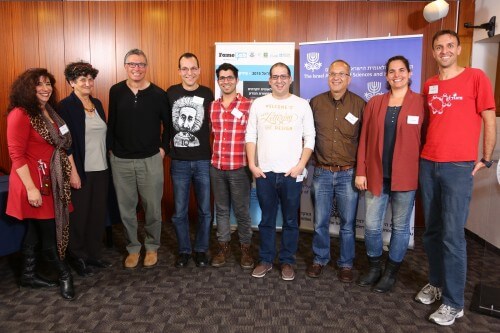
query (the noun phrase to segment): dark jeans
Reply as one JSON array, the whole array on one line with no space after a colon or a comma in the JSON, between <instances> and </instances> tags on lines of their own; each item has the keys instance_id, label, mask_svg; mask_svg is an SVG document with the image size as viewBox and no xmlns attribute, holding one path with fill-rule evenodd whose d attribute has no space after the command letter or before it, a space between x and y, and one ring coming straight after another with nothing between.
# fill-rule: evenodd
<instances>
[{"instance_id":1,"label":"dark jeans","mask_svg":"<svg viewBox=\"0 0 500 333\"><path fill-rule=\"evenodd\" d=\"M279 254L279 260L280 264L294 264L298 245L299 232L298 225L298 212L300 205L300 199L302 182L297 182L295 178L289 176L285 178L284 173L265 172L267 178L256 178L256 190L259 203L262 213L262 218L259 225L260 243L259 260L263 263L273 263L276 253L276 219L278 204L280 201L282 210L283 222L281 241L281 248Z\"/></svg>"},{"instance_id":2,"label":"dark jeans","mask_svg":"<svg viewBox=\"0 0 500 333\"><path fill-rule=\"evenodd\" d=\"M236 218L240 243L245 244L250 244L252 236L251 219L249 214L251 179L247 166L233 170L219 170L211 165L210 170L211 182L214 198L217 227L217 238L219 242L229 242L231 238L230 231L230 212L232 207Z\"/></svg>"}]
</instances>

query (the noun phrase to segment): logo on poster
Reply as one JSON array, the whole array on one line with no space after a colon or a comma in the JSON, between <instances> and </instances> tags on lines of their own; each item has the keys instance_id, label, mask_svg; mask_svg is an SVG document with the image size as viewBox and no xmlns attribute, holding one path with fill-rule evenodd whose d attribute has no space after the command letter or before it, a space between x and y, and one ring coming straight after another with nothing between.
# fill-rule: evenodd
<instances>
[{"instance_id":1,"label":"logo on poster","mask_svg":"<svg viewBox=\"0 0 500 333\"><path fill-rule=\"evenodd\" d=\"M382 83L379 81L372 81L367 83L367 92L363 93L367 101L368 100L377 95L380 95L384 93L382 91L381 93Z\"/></svg>"},{"instance_id":2,"label":"logo on poster","mask_svg":"<svg viewBox=\"0 0 500 333\"><path fill-rule=\"evenodd\" d=\"M305 68L313 72L316 70L318 70L321 68L322 64L323 63L319 62L319 52L310 52L306 54L307 59L307 63L304 64Z\"/></svg>"}]
</instances>

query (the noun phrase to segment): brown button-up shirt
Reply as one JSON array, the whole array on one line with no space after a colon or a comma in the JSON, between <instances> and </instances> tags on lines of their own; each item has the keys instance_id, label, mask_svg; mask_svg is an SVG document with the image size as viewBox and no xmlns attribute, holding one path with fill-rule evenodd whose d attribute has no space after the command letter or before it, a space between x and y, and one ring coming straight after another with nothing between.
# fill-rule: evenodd
<instances>
[{"instance_id":1,"label":"brown button-up shirt","mask_svg":"<svg viewBox=\"0 0 500 333\"><path fill-rule=\"evenodd\" d=\"M362 119L363 112L366 102L359 96L347 90L340 100L334 100L330 91L312 97L310 103L313 113L316 132L316 144L314 153L317 163L330 166L355 166L356 162L356 155Z\"/></svg>"}]
</instances>

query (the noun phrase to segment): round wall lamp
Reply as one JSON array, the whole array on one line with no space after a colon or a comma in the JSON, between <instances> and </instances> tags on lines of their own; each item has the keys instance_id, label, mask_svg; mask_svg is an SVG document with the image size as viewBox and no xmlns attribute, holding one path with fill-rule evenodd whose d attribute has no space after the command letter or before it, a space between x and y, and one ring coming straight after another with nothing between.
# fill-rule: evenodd
<instances>
[{"instance_id":1,"label":"round wall lamp","mask_svg":"<svg viewBox=\"0 0 500 333\"><path fill-rule=\"evenodd\" d=\"M426 21L430 23L438 20L445 17L448 13L449 9L449 4L444 0L436 0L424 6L423 15Z\"/></svg>"}]
</instances>

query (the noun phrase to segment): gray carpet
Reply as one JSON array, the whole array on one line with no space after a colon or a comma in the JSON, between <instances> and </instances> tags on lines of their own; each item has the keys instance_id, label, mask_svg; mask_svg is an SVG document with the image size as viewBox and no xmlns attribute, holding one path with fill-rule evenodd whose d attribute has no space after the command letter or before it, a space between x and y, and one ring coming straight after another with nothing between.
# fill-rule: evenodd
<instances>
[{"instance_id":1,"label":"gray carpet","mask_svg":"<svg viewBox=\"0 0 500 333\"><path fill-rule=\"evenodd\" d=\"M113 268L99 270L93 277L83 278L75 275L76 298L72 301L63 300L56 289L35 290L17 287L17 277L21 259L19 254L0 258L0 332L211 332L500 332L500 319L469 311L474 286L481 280L496 287L500 287L500 256L497 251L487 250L475 240L468 237L469 266L465 298L466 302L465 316L457 320L451 328L439 327L426 319L439 305L423 305L413 301L414 294L427 282L426 276L427 268L421 240L422 229L416 231L416 248L409 251L393 291L387 294L378 294L354 284L344 284L337 280L335 266L329 265L319 279L310 279L305 274L305 269L312 259L311 248L312 234L301 233L297 259L296 280L289 282L281 280L277 266L262 279L251 278L250 271L242 271L238 265L239 249L234 234L232 248L236 258L222 268L196 268L192 260L187 268L177 270L174 266L176 242L171 224L167 222L163 229L163 244L159 252L160 264L152 269L125 270L120 266L125 255L123 231L120 225L113 227L115 247L104 251L104 258L115 263ZM357 259L355 265L359 271L367 267L363 242L357 242ZM332 237L332 256L336 259L338 251L338 239ZM257 255L258 231L254 235L255 254Z\"/></svg>"}]
</instances>

